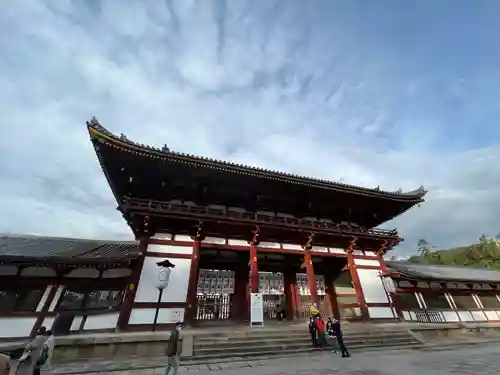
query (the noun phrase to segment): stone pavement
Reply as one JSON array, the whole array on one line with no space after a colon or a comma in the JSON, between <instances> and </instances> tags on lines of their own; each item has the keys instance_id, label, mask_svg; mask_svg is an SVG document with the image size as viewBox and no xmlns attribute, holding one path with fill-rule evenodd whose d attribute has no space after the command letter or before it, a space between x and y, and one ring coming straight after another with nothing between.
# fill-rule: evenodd
<instances>
[{"instance_id":1,"label":"stone pavement","mask_svg":"<svg viewBox=\"0 0 500 375\"><path fill-rule=\"evenodd\" d=\"M187 366L179 368L179 374L190 375L295 375L328 375L332 374L347 375L478 375L500 375L500 345L490 345L439 351L381 351L355 354L350 358L345 359L325 353L304 357L229 363L225 364ZM123 371L110 371L92 372L90 364L85 375L151 375L164 374L164 369L160 368Z\"/></svg>"}]
</instances>

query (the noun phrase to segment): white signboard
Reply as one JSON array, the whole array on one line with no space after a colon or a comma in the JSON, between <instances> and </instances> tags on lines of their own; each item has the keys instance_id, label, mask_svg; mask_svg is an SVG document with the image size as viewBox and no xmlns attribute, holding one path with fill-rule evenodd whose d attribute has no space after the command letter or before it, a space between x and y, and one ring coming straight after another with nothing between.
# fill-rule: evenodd
<instances>
[{"instance_id":1,"label":"white signboard","mask_svg":"<svg viewBox=\"0 0 500 375\"><path fill-rule=\"evenodd\" d=\"M250 327L264 327L263 310L263 297L262 293L250 293Z\"/></svg>"}]
</instances>

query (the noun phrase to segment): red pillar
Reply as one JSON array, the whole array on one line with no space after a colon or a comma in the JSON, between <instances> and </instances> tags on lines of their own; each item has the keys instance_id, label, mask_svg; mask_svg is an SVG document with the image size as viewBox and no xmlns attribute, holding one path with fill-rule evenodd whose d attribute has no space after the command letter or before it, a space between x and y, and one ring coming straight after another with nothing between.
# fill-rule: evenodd
<instances>
[{"instance_id":1,"label":"red pillar","mask_svg":"<svg viewBox=\"0 0 500 375\"><path fill-rule=\"evenodd\" d=\"M352 251L347 251L347 262L348 266L351 276L354 288L356 293L362 316L363 320L369 320L369 313L359 277L354 260L353 256Z\"/></svg>"},{"instance_id":2,"label":"red pillar","mask_svg":"<svg viewBox=\"0 0 500 375\"><path fill-rule=\"evenodd\" d=\"M121 306L117 324L118 329L122 330L126 329L129 321L130 314L131 314L136 294L140 279L146 253L149 241L149 237L145 236L139 239L139 247L140 257L137 259L131 274L123 302Z\"/></svg>"},{"instance_id":3,"label":"red pillar","mask_svg":"<svg viewBox=\"0 0 500 375\"><path fill-rule=\"evenodd\" d=\"M250 292L253 293L258 293L259 287L258 262L257 264L257 248L256 244L252 243L250 246Z\"/></svg>"},{"instance_id":4,"label":"red pillar","mask_svg":"<svg viewBox=\"0 0 500 375\"><path fill-rule=\"evenodd\" d=\"M188 283L187 300L186 301L187 305L185 310L184 321L186 324L190 324L194 323L197 307L197 291L199 275L199 261L201 245L201 241L198 239L196 239L193 244L193 250L191 258L191 263L189 276Z\"/></svg>"},{"instance_id":5,"label":"red pillar","mask_svg":"<svg viewBox=\"0 0 500 375\"><path fill-rule=\"evenodd\" d=\"M310 292L311 299L311 303L317 304L317 288L313 265L312 261L312 257L310 252L306 250L304 258L305 260L306 271L307 273L308 284Z\"/></svg>"}]
</instances>

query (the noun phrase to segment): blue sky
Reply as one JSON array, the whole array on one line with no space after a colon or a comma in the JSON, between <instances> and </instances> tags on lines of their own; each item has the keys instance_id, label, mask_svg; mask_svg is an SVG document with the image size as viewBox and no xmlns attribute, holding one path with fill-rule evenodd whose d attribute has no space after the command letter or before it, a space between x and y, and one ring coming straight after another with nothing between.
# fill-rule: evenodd
<instances>
[{"instance_id":1,"label":"blue sky","mask_svg":"<svg viewBox=\"0 0 500 375\"><path fill-rule=\"evenodd\" d=\"M500 50L495 47L500 33L500 3L496 1L285 1L258 0L210 1L45 1L0 2L0 103L0 125L3 135L0 139L0 231L112 239L131 238L131 234L117 210L86 133L85 121L95 116L113 132L126 134L130 139L160 147L166 143L174 150L371 187L411 190L423 185L429 190L426 203L384 226L398 228L406 240L397 251L402 256L413 252L420 237L440 248L473 242L482 232L492 236L500 232L500 126Z\"/></svg>"}]
</instances>

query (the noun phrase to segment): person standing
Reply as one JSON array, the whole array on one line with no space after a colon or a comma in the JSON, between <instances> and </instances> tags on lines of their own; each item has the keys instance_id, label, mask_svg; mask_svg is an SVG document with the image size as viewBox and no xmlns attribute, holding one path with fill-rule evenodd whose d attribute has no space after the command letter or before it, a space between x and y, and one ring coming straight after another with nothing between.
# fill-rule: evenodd
<instances>
[{"instance_id":1,"label":"person standing","mask_svg":"<svg viewBox=\"0 0 500 375\"><path fill-rule=\"evenodd\" d=\"M328 318L328 320L326 326L326 332L328 336L328 340L332 349L332 353L338 354L339 352L339 347L337 339L335 332L333 328L333 323L332 318Z\"/></svg>"},{"instance_id":2,"label":"person standing","mask_svg":"<svg viewBox=\"0 0 500 375\"><path fill-rule=\"evenodd\" d=\"M324 347L326 343L325 334L325 325L323 320L321 316L317 316L319 317L316 317L316 326L318 341L317 343L318 347L322 348Z\"/></svg>"},{"instance_id":3,"label":"person standing","mask_svg":"<svg viewBox=\"0 0 500 375\"><path fill-rule=\"evenodd\" d=\"M47 329L44 327L40 327L37 332L35 337L29 342L28 342L24 348L24 352L19 359L17 367L15 373L17 375L32 375L35 373L35 369L36 363L42 351L43 346L47 340L47 336L45 336Z\"/></svg>"},{"instance_id":4,"label":"person standing","mask_svg":"<svg viewBox=\"0 0 500 375\"><path fill-rule=\"evenodd\" d=\"M182 322L178 322L175 326L171 333L168 341L166 353L167 359L167 364L165 372L165 375L170 375L170 371L173 371L171 375L176 375L179 367L179 359L181 352L181 345L179 345L179 339L180 333L184 325Z\"/></svg>"},{"instance_id":5,"label":"person standing","mask_svg":"<svg viewBox=\"0 0 500 375\"><path fill-rule=\"evenodd\" d=\"M320 312L314 303L313 303L310 308L310 312L312 317L315 318L316 318L321 315Z\"/></svg>"},{"instance_id":6,"label":"person standing","mask_svg":"<svg viewBox=\"0 0 500 375\"><path fill-rule=\"evenodd\" d=\"M343 336L339 320L335 319L334 320L332 326L334 335L336 336L339 347L341 352L341 356L345 358L346 357L350 357L350 355L343 341Z\"/></svg>"},{"instance_id":7,"label":"person standing","mask_svg":"<svg viewBox=\"0 0 500 375\"><path fill-rule=\"evenodd\" d=\"M55 339L53 334L51 330L47 330L44 334L46 340L43 346L38 359L36 362L34 370L33 375L47 374L51 372L51 360L53 352L55 345Z\"/></svg>"},{"instance_id":8,"label":"person standing","mask_svg":"<svg viewBox=\"0 0 500 375\"><path fill-rule=\"evenodd\" d=\"M316 348L317 342L317 331L315 318L312 315L309 320L309 326L308 326L311 339L312 347L315 348Z\"/></svg>"}]
</instances>

